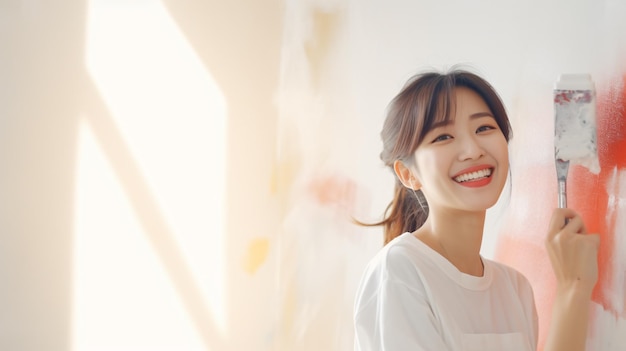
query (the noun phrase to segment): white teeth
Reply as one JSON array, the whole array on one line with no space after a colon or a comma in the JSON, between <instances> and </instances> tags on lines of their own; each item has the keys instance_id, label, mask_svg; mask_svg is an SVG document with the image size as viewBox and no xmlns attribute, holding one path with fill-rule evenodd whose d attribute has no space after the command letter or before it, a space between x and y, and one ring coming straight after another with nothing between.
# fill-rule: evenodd
<instances>
[{"instance_id":1,"label":"white teeth","mask_svg":"<svg viewBox=\"0 0 626 351\"><path fill-rule=\"evenodd\" d=\"M454 178L455 181L460 182L464 182L481 178L487 177L491 175L492 171L491 169L484 169L482 170L465 174L459 176Z\"/></svg>"}]
</instances>

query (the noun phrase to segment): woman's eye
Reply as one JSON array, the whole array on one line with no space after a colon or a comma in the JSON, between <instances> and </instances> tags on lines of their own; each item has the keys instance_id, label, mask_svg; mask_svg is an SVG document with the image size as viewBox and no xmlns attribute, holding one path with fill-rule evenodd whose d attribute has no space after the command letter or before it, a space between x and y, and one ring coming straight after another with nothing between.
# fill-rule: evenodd
<instances>
[{"instance_id":1,"label":"woman's eye","mask_svg":"<svg viewBox=\"0 0 626 351\"><path fill-rule=\"evenodd\" d=\"M497 129L497 128L491 125L482 125L484 126L480 126L476 131L478 133L479 133L491 130Z\"/></svg>"},{"instance_id":2,"label":"woman's eye","mask_svg":"<svg viewBox=\"0 0 626 351\"><path fill-rule=\"evenodd\" d=\"M436 142L444 141L450 139L452 139L452 136L448 134L444 134L437 136L433 141L433 143Z\"/></svg>"}]
</instances>

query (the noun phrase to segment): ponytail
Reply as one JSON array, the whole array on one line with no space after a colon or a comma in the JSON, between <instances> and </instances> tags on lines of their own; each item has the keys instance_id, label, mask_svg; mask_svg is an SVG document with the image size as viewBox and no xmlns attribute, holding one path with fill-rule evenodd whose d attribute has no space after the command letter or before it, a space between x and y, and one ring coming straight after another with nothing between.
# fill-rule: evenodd
<instances>
[{"instance_id":1,"label":"ponytail","mask_svg":"<svg viewBox=\"0 0 626 351\"><path fill-rule=\"evenodd\" d=\"M385 245L398 236L406 232L413 232L422 226L426 220L428 215L428 206L425 198L421 190L413 191L405 187L400 181L396 179L393 199L387 207L384 213L385 218L379 222L370 224L358 222L356 223L366 226L383 226L384 236L384 243Z\"/></svg>"}]
</instances>

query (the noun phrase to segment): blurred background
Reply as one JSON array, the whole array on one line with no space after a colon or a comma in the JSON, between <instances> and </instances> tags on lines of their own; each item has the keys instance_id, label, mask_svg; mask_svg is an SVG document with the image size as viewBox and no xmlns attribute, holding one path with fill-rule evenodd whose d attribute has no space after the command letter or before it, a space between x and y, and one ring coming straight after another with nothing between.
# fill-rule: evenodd
<instances>
[{"instance_id":1,"label":"blurred background","mask_svg":"<svg viewBox=\"0 0 626 351\"><path fill-rule=\"evenodd\" d=\"M602 234L600 282L595 292L589 350L624 350L626 344L626 127L624 120L626 67L626 1L486 1L228 0L0 0L0 350L157 350L350 350L353 342L352 307L356 287L366 262L382 247L382 229L355 226L351 220L379 221L392 195L393 176L379 161L381 127L386 105L411 75L428 68L445 69L459 63L484 76L501 94L513 123L514 137L510 145L512 176L500 202L489 213L482 254L520 269L533 283L540 317L540 349L547 329L554 283L542 240L556 196L553 150L552 85L560 73L591 73L598 91L598 140L602 170L598 176L576 167L570 171L570 205L582 213L590 230Z\"/></svg>"}]
</instances>

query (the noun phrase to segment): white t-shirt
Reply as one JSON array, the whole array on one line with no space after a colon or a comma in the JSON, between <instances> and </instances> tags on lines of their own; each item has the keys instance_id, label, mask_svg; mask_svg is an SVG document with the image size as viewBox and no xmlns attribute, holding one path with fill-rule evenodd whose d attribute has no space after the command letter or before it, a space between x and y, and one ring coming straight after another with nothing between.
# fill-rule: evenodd
<instances>
[{"instance_id":1,"label":"white t-shirt","mask_svg":"<svg viewBox=\"0 0 626 351\"><path fill-rule=\"evenodd\" d=\"M362 278L355 301L355 351L405 351L431 350L442 351L472 350L522 351L537 350L537 318L532 289L525 277L515 270L502 264L482 258L485 272L482 277L472 276L461 272L445 258L410 233L404 233L387 244L369 263Z\"/></svg>"}]
</instances>

